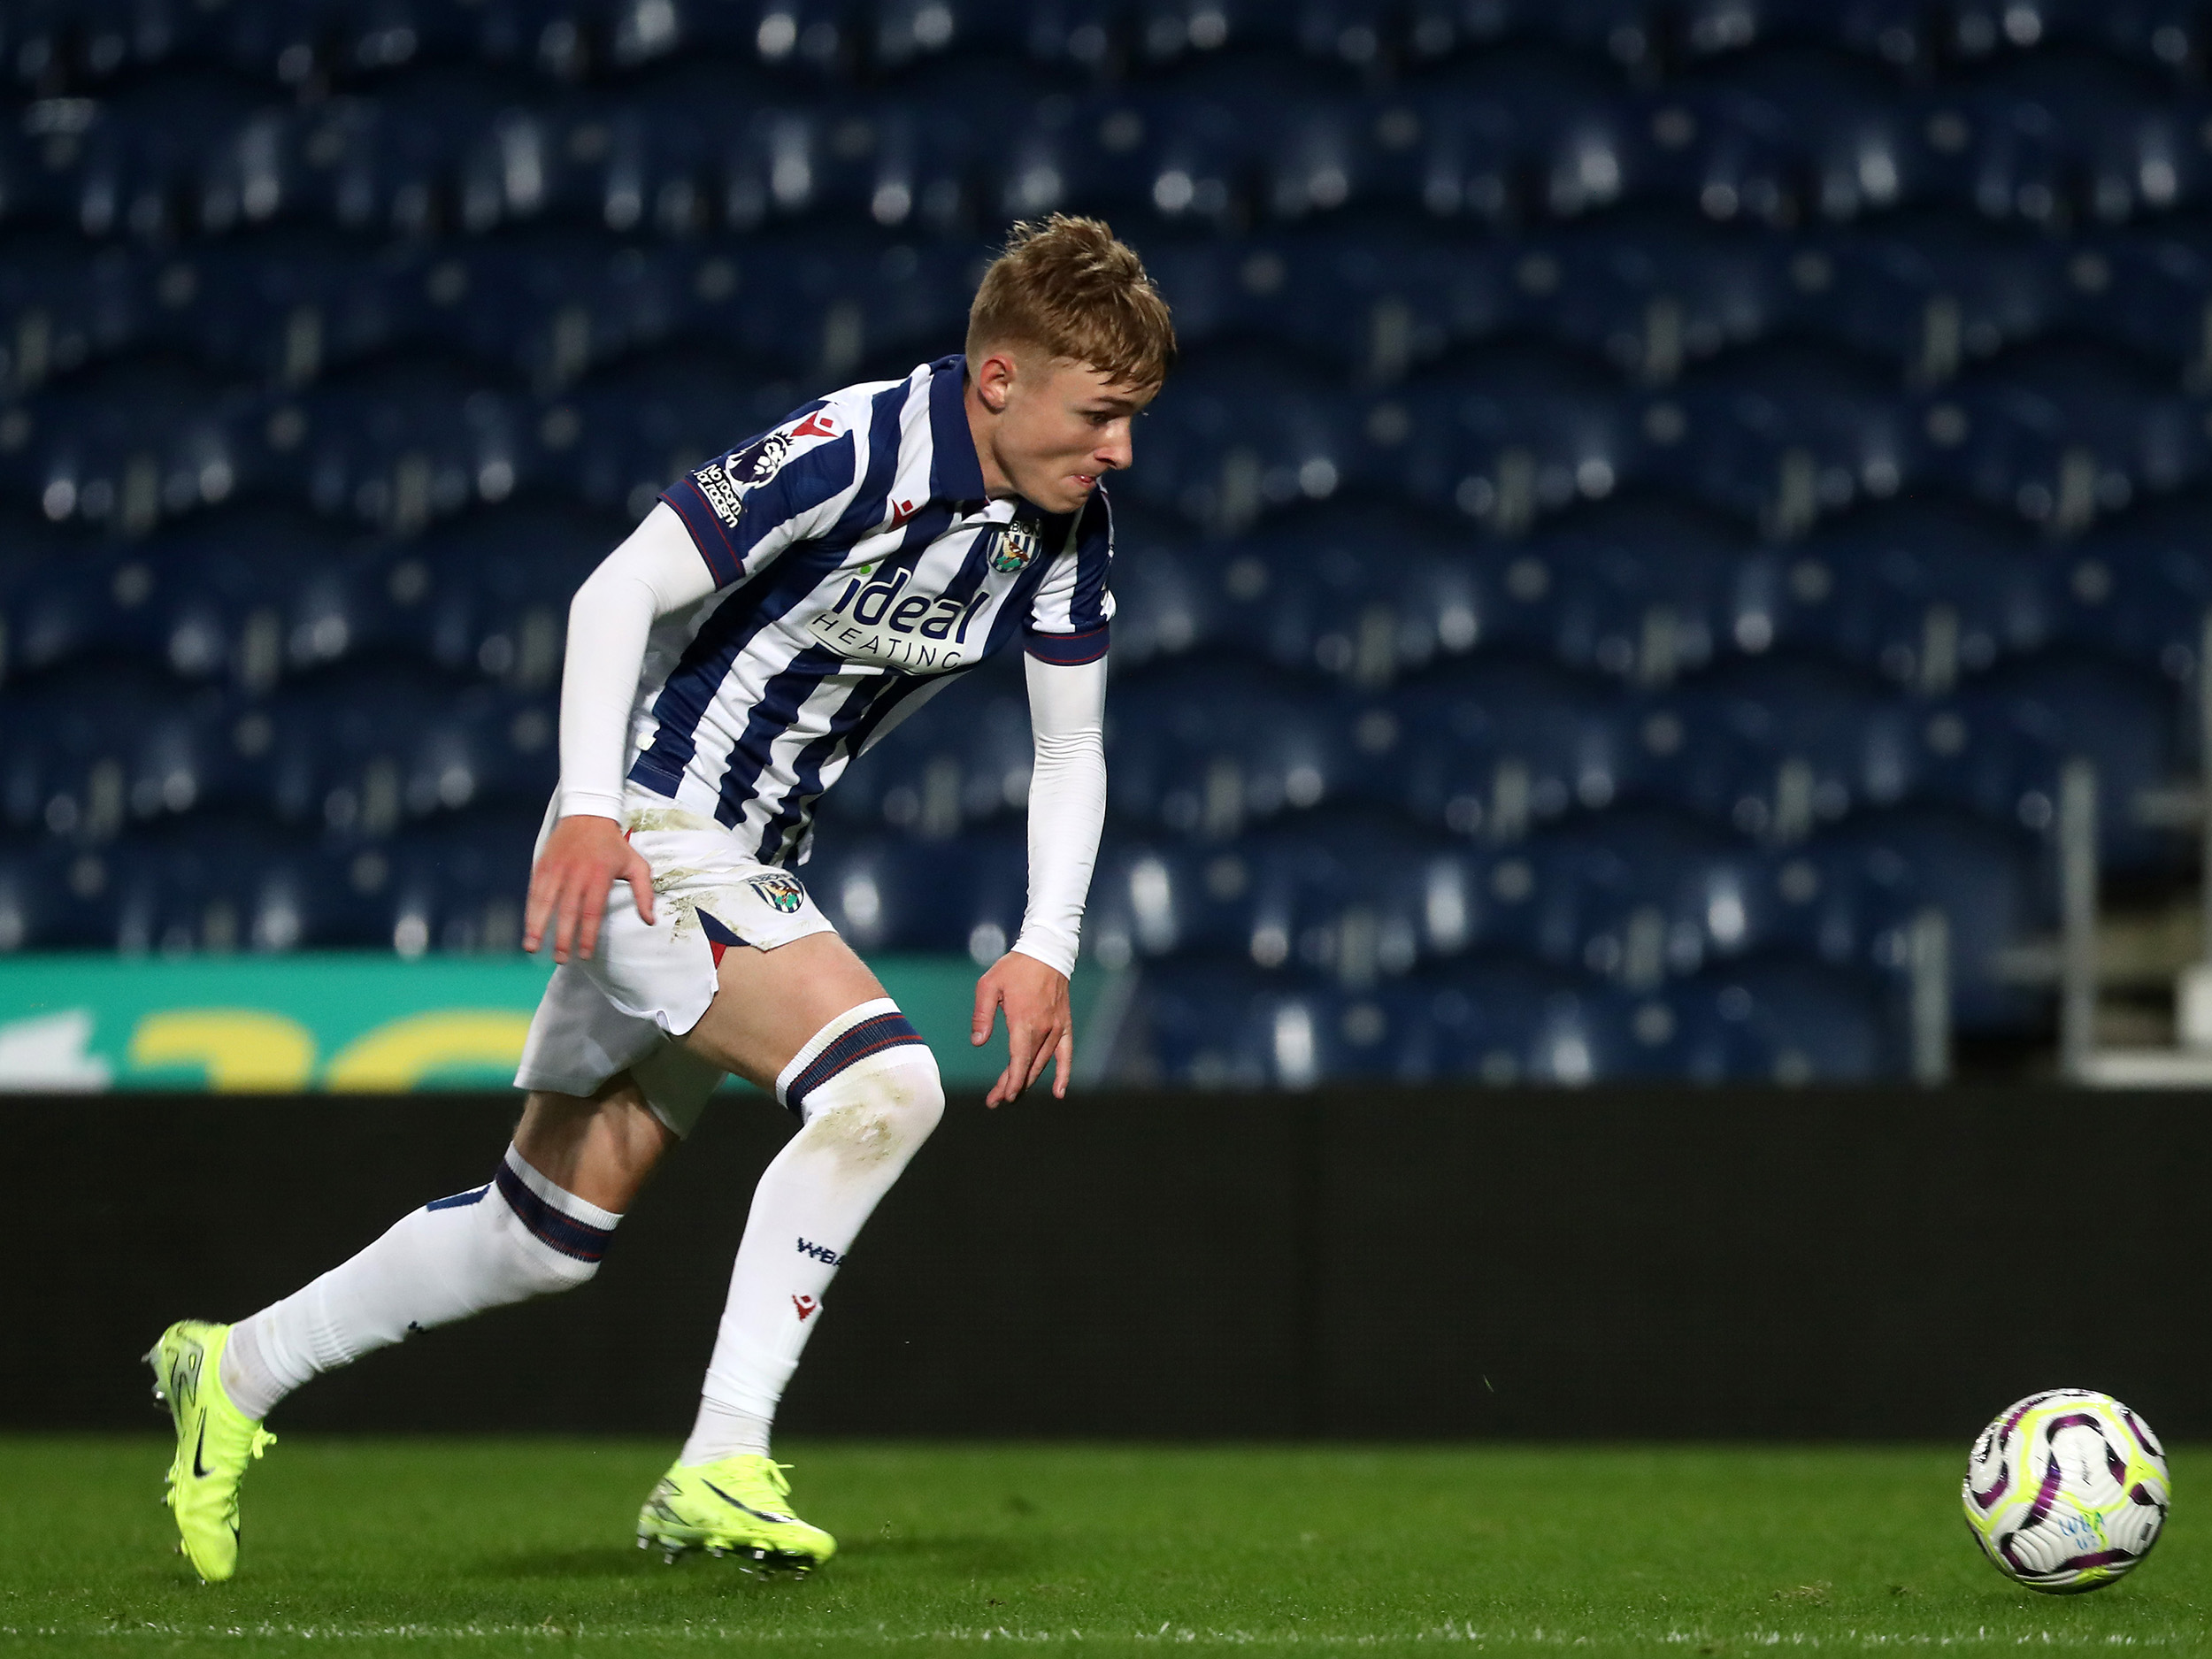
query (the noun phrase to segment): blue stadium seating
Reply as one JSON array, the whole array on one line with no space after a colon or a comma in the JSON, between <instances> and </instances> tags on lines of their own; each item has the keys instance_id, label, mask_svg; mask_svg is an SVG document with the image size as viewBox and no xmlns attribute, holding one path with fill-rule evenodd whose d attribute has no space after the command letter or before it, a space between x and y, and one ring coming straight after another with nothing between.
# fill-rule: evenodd
<instances>
[{"instance_id":1,"label":"blue stadium seating","mask_svg":"<svg viewBox=\"0 0 2212 1659\"><path fill-rule=\"evenodd\" d=\"M1164 670L1129 687L1109 704L1116 815L1182 836L1214 841L1235 837L1248 825L1311 809L1349 788L1356 768L1339 710L1325 692L1309 689L1289 677L1266 675L1228 664L1188 664Z\"/></svg>"},{"instance_id":2,"label":"blue stadium seating","mask_svg":"<svg viewBox=\"0 0 2212 1659\"><path fill-rule=\"evenodd\" d=\"M2153 676L2114 664L2059 656L1998 672L1928 708L1922 728L1922 794L1926 799L1959 804L1995 824L2015 823L2039 833L2053 827L2062 765L2076 757L2093 760L2098 768L2101 857L2110 866L2131 870L2154 869L2178 853L2171 840L2142 824L2134 808L2143 791L2175 772L2178 745L2176 700Z\"/></svg>"},{"instance_id":3,"label":"blue stadium seating","mask_svg":"<svg viewBox=\"0 0 2212 1659\"><path fill-rule=\"evenodd\" d=\"M1817 649L1924 695L1946 694L1962 680L2047 646L2061 635L2061 621L2047 575L2048 544L2019 527L1947 504L1904 500L1884 504L1817 532L1799 548L1749 561L1740 576L1742 603L1733 622L1739 644L1759 650Z\"/></svg>"},{"instance_id":4,"label":"blue stadium seating","mask_svg":"<svg viewBox=\"0 0 2212 1659\"><path fill-rule=\"evenodd\" d=\"M1863 1083L1897 1074L1903 1057L1897 1050L1896 1026L1878 993L1862 979L1801 962L1762 962L1736 972L1716 973L1642 1003L1632 1017L1632 1031L1649 1041L1642 1072L1699 1083L1751 1082L1799 1086L1813 1083Z\"/></svg>"},{"instance_id":5,"label":"blue stadium seating","mask_svg":"<svg viewBox=\"0 0 2212 1659\"><path fill-rule=\"evenodd\" d=\"M1632 1075L1624 1033L1603 998L1526 970L1471 973L1380 990L1351 990L1287 977L1193 965L1152 975L1123 1041L1117 1068L1137 1079L1201 1087L1309 1087L1324 1079L1409 1082L1461 1079L1575 1086Z\"/></svg>"},{"instance_id":6,"label":"blue stadium seating","mask_svg":"<svg viewBox=\"0 0 2212 1659\"><path fill-rule=\"evenodd\" d=\"M1118 485L1110 803L1087 949L1139 979L1117 1065L1130 1074L1232 1086L1399 1079L1846 1081L1899 1074L1908 930L1942 913L1961 1027L2017 1037L2049 1013L2016 970L2054 920L2053 813L2067 760L2098 762L2105 867L2147 891L2186 871L2186 849L2136 808L2196 767L2193 708L2212 593L2207 13L2194 0L28 0L0 26L0 950L510 949L545 793L568 596L667 482L822 389L958 349L975 275L1010 217L1098 211L1140 245L1175 310L1185 356ZM828 796L808 881L856 942L990 956L1019 926L1029 747L1018 665L1007 662L918 712Z\"/></svg>"},{"instance_id":7,"label":"blue stadium seating","mask_svg":"<svg viewBox=\"0 0 2212 1659\"><path fill-rule=\"evenodd\" d=\"M1809 659L1777 660L1732 665L1674 694L1649 698L1633 735L1641 753L1635 785L1646 795L1759 842L1786 846L1857 810L1889 805L1909 797L1920 780L1911 711L1875 694L1865 682Z\"/></svg>"},{"instance_id":8,"label":"blue stadium seating","mask_svg":"<svg viewBox=\"0 0 2212 1659\"><path fill-rule=\"evenodd\" d=\"M2050 925L2031 836L1937 810L1919 809L1863 818L1804 845L1778 852L1770 863L1776 940L1839 967L1898 978L1909 970L1909 930L1920 914L1934 910L1946 918L1954 1015L1962 1029L1981 1032L2029 1029L2033 1024L2037 1002L2008 972L2006 956Z\"/></svg>"}]
</instances>

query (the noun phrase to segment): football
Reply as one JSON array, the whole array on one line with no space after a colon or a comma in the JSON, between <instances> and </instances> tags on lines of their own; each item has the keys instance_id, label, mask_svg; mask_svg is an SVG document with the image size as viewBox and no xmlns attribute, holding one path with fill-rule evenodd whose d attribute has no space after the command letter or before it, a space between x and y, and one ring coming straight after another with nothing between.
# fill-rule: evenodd
<instances>
[{"instance_id":1,"label":"football","mask_svg":"<svg viewBox=\"0 0 2212 1659\"><path fill-rule=\"evenodd\" d=\"M2032 1589L2048 1594L2081 1594L2116 1582L2147 1555L2160 1535L2170 1505L2170 1477L2161 1445L2141 1417L2106 1394L2062 1388L2034 1394L2007 1409L1981 1432L1971 1450L1962 1493L1966 1519L1982 1550L2003 1575Z\"/></svg>"}]
</instances>

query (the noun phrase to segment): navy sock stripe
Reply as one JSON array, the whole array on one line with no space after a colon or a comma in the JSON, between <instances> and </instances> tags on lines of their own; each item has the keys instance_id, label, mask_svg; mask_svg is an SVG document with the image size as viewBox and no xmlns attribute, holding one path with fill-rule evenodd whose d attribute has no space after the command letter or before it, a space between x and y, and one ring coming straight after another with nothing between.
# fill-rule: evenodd
<instances>
[{"instance_id":1,"label":"navy sock stripe","mask_svg":"<svg viewBox=\"0 0 2212 1659\"><path fill-rule=\"evenodd\" d=\"M533 1190L503 1160L496 1171L495 1183L503 1197L531 1233L549 1247L577 1260L595 1263L602 1259L611 1240L611 1230L598 1228L564 1213Z\"/></svg>"},{"instance_id":2,"label":"navy sock stripe","mask_svg":"<svg viewBox=\"0 0 2212 1659\"><path fill-rule=\"evenodd\" d=\"M787 1088L787 1106L796 1113L808 1095L859 1059L895 1046L923 1043L918 1034L902 1012L893 1010L865 1018L839 1035L806 1065Z\"/></svg>"}]
</instances>

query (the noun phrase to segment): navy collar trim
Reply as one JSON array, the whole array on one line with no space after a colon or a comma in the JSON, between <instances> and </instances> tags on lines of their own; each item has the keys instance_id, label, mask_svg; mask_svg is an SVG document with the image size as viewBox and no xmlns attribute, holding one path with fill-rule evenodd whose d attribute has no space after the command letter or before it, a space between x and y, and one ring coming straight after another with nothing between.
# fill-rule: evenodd
<instances>
[{"instance_id":1,"label":"navy collar trim","mask_svg":"<svg viewBox=\"0 0 2212 1659\"><path fill-rule=\"evenodd\" d=\"M950 502L985 501L987 492L964 409L964 356L952 355L933 362L929 413L933 443L931 492L936 499Z\"/></svg>"}]
</instances>

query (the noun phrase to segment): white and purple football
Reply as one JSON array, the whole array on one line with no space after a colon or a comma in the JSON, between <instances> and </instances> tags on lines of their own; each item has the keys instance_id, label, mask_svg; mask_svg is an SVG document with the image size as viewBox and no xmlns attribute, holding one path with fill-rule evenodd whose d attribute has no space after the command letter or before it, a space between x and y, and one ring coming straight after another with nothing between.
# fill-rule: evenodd
<instances>
[{"instance_id":1,"label":"white and purple football","mask_svg":"<svg viewBox=\"0 0 2212 1659\"><path fill-rule=\"evenodd\" d=\"M2039 1393L2015 1403L1990 1424L1973 1445L1962 1492L1966 1517L1978 1544L2001 1573L2032 1589L2047 1594L2078 1594L2102 1587L2123 1577L2147 1555L2160 1535L2170 1502L2170 1481L2162 1446L2140 1417L2106 1394L2063 1388Z\"/></svg>"}]
</instances>

